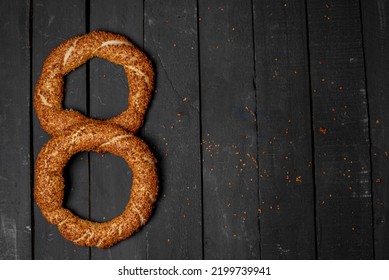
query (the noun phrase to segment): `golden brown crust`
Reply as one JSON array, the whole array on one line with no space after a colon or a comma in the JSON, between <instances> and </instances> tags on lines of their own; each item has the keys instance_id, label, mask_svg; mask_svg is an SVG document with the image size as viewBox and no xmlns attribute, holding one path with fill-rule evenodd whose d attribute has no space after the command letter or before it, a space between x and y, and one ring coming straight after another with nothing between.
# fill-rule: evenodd
<instances>
[{"instance_id":1,"label":"golden brown crust","mask_svg":"<svg viewBox=\"0 0 389 280\"><path fill-rule=\"evenodd\" d=\"M47 58L44 64L41 76L36 85L34 96L34 106L42 127L54 137L43 146L36 161L34 197L44 217L51 223L57 225L59 230L64 237L78 245L102 248L110 247L117 242L129 237L141 226L145 224L149 217L158 192L158 179L155 165L156 161L146 144L139 138L133 135L142 125L154 84L154 74L151 63L145 55L124 37L119 35L100 31L96 31L91 33L69 39L53 50ZM65 182L63 176L63 170L71 156L82 151L108 152L124 158L132 171L133 175L130 199L122 214L107 222L102 223L94 222L80 218L62 206L64 197ZM63 90L63 76L92 58L97 56L123 66L128 79L130 91L127 110L115 117L105 121L88 118L79 112L62 108Z\"/></svg>"},{"instance_id":2,"label":"golden brown crust","mask_svg":"<svg viewBox=\"0 0 389 280\"><path fill-rule=\"evenodd\" d=\"M63 43L53 50L47 58L44 64L41 76L36 85L34 95L34 106L42 127L53 136L61 134L63 130L76 124L93 123L109 123L118 125L124 128L131 133L136 133L143 123L145 114L151 97L151 93L154 85L154 72L150 61L145 54L124 37L120 35L101 31L95 31L88 34L71 38ZM88 118L79 112L71 110L66 110L62 108L63 93L63 77L71 71L83 64L92 57L99 57L123 66L128 80L130 91L127 110L116 116L108 120L102 121Z\"/></svg>"},{"instance_id":3,"label":"golden brown crust","mask_svg":"<svg viewBox=\"0 0 389 280\"><path fill-rule=\"evenodd\" d=\"M158 179L155 164L156 160L145 143L140 139L115 125L102 123L98 124L90 123L72 127L66 130L60 135L53 138L46 143L39 154L36 161L34 194L36 202L45 218L51 223L57 225L59 230L64 237L78 245L102 248L110 247L117 242L129 237L147 221L151 213L153 204L156 200L158 189ZM124 158L133 172L133 176L130 199L122 214L107 222L101 223L85 220L78 217L70 211L62 206L64 194L64 186L63 169L71 156L82 151L108 152Z\"/></svg>"}]
</instances>

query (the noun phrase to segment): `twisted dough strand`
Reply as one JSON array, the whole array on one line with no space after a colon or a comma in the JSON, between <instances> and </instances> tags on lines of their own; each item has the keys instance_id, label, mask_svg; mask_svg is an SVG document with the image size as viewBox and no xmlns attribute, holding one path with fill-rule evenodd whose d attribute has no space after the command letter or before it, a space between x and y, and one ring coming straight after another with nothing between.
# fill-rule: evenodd
<instances>
[{"instance_id":1,"label":"twisted dough strand","mask_svg":"<svg viewBox=\"0 0 389 280\"><path fill-rule=\"evenodd\" d=\"M145 143L141 139L114 125L108 124L90 124L70 128L59 136L53 138L46 143L38 156L36 163L34 197L44 216L49 222L58 226L59 230L64 237L78 245L99 247L103 248L111 246L115 243L130 236L147 221L151 213L153 204L156 200L158 188L158 179L155 164L156 160ZM64 189L63 169L71 156L82 151L109 152L118 156L123 157L133 172L133 176L130 199L123 213L110 221L102 223L94 222L82 219L63 207Z\"/></svg>"},{"instance_id":2,"label":"twisted dough strand","mask_svg":"<svg viewBox=\"0 0 389 280\"><path fill-rule=\"evenodd\" d=\"M156 161L146 144L139 138L133 135L142 125L154 84L154 73L150 62L146 56L123 36L100 31L96 31L91 33L69 39L51 52L44 64L41 76L36 85L34 96L34 103L37 115L43 128L54 137L43 146L36 161L34 197L44 217L51 223L56 225L63 236L78 245L102 248L110 247L117 242L130 236L143 225L147 222L158 192L158 179L155 165ZM111 220L103 223L95 222L80 218L67 209L63 207L64 187L63 169L72 155L82 151L108 152L124 158L133 172L130 200L122 213ZM108 120L99 120L88 118L79 112L62 108L64 76L90 59L97 56L123 66L127 76L131 93L128 100L128 109L117 116Z\"/></svg>"},{"instance_id":3,"label":"twisted dough strand","mask_svg":"<svg viewBox=\"0 0 389 280\"><path fill-rule=\"evenodd\" d=\"M101 31L95 31L88 34L72 38L66 41L53 50L45 61L42 72L35 89L34 104L37 114L43 128L53 136L58 135L65 129L76 124L87 123L110 123L118 125L135 134L143 124L145 114L151 97L151 93L154 85L154 72L150 61L145 54L124 37L119 35ZM71 110L66 110L62 108L64 76L84 63L94 57L99 57L123 66L127 77L130 91L128 102L128 109L116 116L108 120L102 121L88 118L79 112Z\"/></svg>"}]
</instances>

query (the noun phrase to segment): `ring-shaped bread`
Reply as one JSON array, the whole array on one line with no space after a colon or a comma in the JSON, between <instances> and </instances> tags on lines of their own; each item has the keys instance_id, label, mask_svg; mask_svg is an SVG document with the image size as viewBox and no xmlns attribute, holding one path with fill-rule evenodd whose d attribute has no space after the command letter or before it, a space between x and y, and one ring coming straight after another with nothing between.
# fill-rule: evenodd
<instances>
[{"instance_id":1,"label":"ring-shaped bread","mask_svg":"<svg viewBox=\"0 0 389 280\"><path fill-rule=\"evenodd\" d=\"M149 103L154 84L154 72L150 61L145 54L124 37L120 35L101 31L95 31L84 35L75 37L66 41L61 44L51 52L45 61L41 75L36 85L34 95L34 106L42 127L46 131L53 136L61 134L63 130L76 124L92 122L99 123L105 122L115 124L120 126L132 133L136 133L143 123L145 113ZM128 108L119 115L107 120L97 120L89 118L77 111L71 110L67 110L62 107L63 100L64 76L84 63L94 57L99 57L116 64L122 65L126 74L130 91L128 102Z\"/></svg>"},{"instance_id":2,"label":"ring-shaped bread","mask_svg":"<svg viewBox=\"0 0 389 280\"><path fill-rule=\"evenodd\" d=\"M78 245L102 248L110 247L117 242L129 237L140 227L145 224L151 214L153 205L156 200L158 189L158 178L155 164L156 160L146 144L139 138L129 133L116 125L106 124L84 124L70 128L64 133L49 140L41 150L36 161L34 194L36 202L47 221L58 226L60 233L67 239ZM130 199L122 214L109 221L101 223L82 219L63 207L64 191L65 186L63 174L63 170L70 158L75 154L82 151L108 152L124 158L131 169L133 174Z\"/></svg>"}]
</instances>

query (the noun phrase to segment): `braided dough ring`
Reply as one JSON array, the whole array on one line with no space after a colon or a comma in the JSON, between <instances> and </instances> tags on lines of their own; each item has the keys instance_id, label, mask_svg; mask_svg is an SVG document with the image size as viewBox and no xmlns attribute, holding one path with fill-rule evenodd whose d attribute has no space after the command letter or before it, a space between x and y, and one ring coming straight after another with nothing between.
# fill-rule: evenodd
<instances>
[{"instance_id":1,"label":"braided dough ring","mask_svg":"<svg viewBox=\"0 0 389 280\"><path fill-rule=\"evenodd\" d=\"M61 134L62 130L77 124L92 122L99 123L105 122L119 125L132 133L136 133L143 123L144 117L151 95L154 83L154 74L152 65L147 56L124 37L119 35L101 31L95 31L88 34L71 38L60 45L52 51L45 61L40 79L37 82L34 94L34 105L43 129L53 136ZM88 118L79 112L71 110L66 110L62 109L64 76L93 57L99 57L123 66L128 80L130 92L127 109L117 116L105 121L99 121L94 119Z\"/></svg>"},{"instance_id":2,"label":"braided dough ring","mask_svg":"<svg viewBox=\"0 0 389 280\"><path fill-rule=\"evenodd\" d=\"M149 217L158 192L158 179L155 165L156 161L146 144L140 139L115 125L107 124L85 124L68 129L65 133L53 138L46 143L39 154L36 163L34 197L44 217L51 223L57 225L60 232L67 239L78 245L102 248L110 247L117 242L129 237L141 226L145 224ZM132 170L133 175L130 199L122 214L107 222L100 223L82 219L63 207L64 187L63 169L71 156L82 151L108 152L124 158Z\"/></svg>"}]
</instances>

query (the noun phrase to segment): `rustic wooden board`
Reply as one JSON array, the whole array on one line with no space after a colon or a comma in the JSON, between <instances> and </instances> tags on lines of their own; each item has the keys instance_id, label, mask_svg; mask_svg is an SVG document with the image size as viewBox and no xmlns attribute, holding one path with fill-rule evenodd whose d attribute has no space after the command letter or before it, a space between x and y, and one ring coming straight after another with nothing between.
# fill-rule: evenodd
<instances>
[{"instance_id":1,"label":"rustic wooden board","mask_svg":"<svg viewBox=\"0 0 389 280\"><path fill-rule=\"evenodd\" d=\"M0 259L339 259L389 259L388 217L389 179L387 172L389 147L387 142L389 71L388 51L389 39L387 24L389 0L360 1L356 0L334 1L315 0L307 1L203 1L189 0L177 1L73 0L67 1L0 1L0 63ZM66 39L96 29L122 33L149 55L156 69L156 89L140 135L150 146L159 161L160 193L154 213L147 225L129 239L105 250L76 246L64 239L42 216L32 197L34 162L41 148L51 137L41 129L32 105L33 90L48 52ZM121 213L130 196L131 171L122 159L110 154L101 155L84 152L73 157L64 171L66 186L65 206L82 217L98 221L106 221ZM102 120L126 110L128 94L127 80L121 67L100 59L94 59L66 76L64 106Z\"/></svg>"},{"instance_id":2,"label":"rustic wooden board","mask_svg":"<svg viewBox=\"0 0 389 280\"><path fill-rule=\"evenodd\" d=\"M389 213L389 207L388 203L389 199L389 175L388 171L389 157L389 143L387 134L389 130L389 116L387 106L389 103L389 56L388 52L389 46L389 34L387 21L389 21L389 1L375 0L377 1L361 1L363 16L363 30L365 53L366 69L367 87L370 122L372 169L373 199L374 204L374 223L375 259L389 259L389 225L388 221Z\"/></svg>"},{"instance_id":3,"label":"rustic wooden board","mask_svg":"<svg viewBox=\"0 0 389 280\"><path fill-rule=\"evenodd\" d=\"M154 64L156 72L156 88L144 128L144 139L152 148L159 162L158 166L160 183L160 192L154 214L146 226L147 254L148 259L202 259L201 169L200 146L200 123L197 28L196 1L191 0L179 1L147 1L145 3L144 36L144 45L146 52L151 58Z\"/></svg>"},{"instance_id":4,"label":"rustic wooden board","mask_svg":"<svg viewBox=\"0 0 389 280\"><path fill-rule=\"evenodd\" d=\"M359 1L352 0L344 1L323 1L315 0L307 2L307 6L309 29L309 41L314 140L315 148L315 177L316 181L318 258L323 259L369 259L373 257L372 208L371 195L368 116L365 84L364 61L362 46L362 36Z\"/></svg>"},{"instance_id":5,"label":"rustic wooden board","mask_svg":"<svg viewBox=\"0 0 389 280\"><path fill-rule=\"evenodd\" d=\"M260 1L254 3L254 24L256 84L258 113L258 144L259 180L261 212L260 230L261 234L261 258L266 259L315 259L315 205L312 160L311 121L308 56L305 1L298 1L288 2Z\"/></svg>"},{"instance_id":6,"label":"rustic wooden board","mask_svg":"<svg viewBox=\"0 0 389 280\"><path fill-rule=\"evenodd\" d=\"M124 209L129 199L132 173L128 166L123 159L110 154L100 155L92 152L90 159L91 193L91 219L98 221L107 221L119 215ZM129 90L126 76L122 67L101 59L95 58L90 63L90 113L93 118L106 119L116 116L127 109ZM90 30L102 30L122 34L141 48L143 44L143 1L99 1L91 2L90 11ZM144 230L111 248L102 250L93 248L91 254L91 259L146 259L146 247Z\"/></svg>"},{"instance_id":7,"label":"rustic wooden board","mask_svg":"<svg viewBox=\"0 0 389 280\"><path fill-rule=\"evenodd\" d=\"M258 189L256 113L256 98L253 79L254 75L254 55L252 31L252 7L249 1L240 2L236 1L199 1L199 39L200 61L201 101L202 133L203 175L204 258L209 259L256 259L260 257L258 207L259 209Z\"/></svg>"},{"instance_id":8,"label":"rustic wooden board","mask_svg":"<svg viewBox=\"0 0 389 280\"><path fill-rule=\"evenodd\" d=\"M67 39L85 33L85 0L75 0L67 1L65 6L62 1L35 0L33 4L33 20L32 37L33 41L32 52L32 77L34 86L40 75L44 60L52 49ZM34 254L36 259L89 259L89 248L76 246L62 237L55 226L48 223L43 217L35 203L34 213L35 221L34 235L35 239ZM87 153L81 153L72 158L65 170L66 197L65 206L84 218L89 218L89 188L88 157ZM67 76L65 80L65 95L64 106L87 114L86 73L86 67L82 66ZM34 158L35 160L41 148L51 137L41 129L39 121L34 112L33 125L33 136Z\"/></svg>"},{"instance_id":9,"label":"rustic wooden board","mask_svg":"<svg viewBox=\"0 0 389 280\"><path fill-rule=\"evenodd\" d=\"M31 211L31 177L30 170L31 166L30 155L30 85L30 51L29 28L29 1L0 1L0 34L2 41L0 48L0 61L1 65L0 74L0 154L0 259L30 259L32 255L32 243L33 235L31 231L33 226Z\"/></svg>"}]
</instances>

